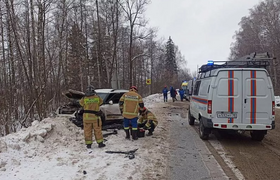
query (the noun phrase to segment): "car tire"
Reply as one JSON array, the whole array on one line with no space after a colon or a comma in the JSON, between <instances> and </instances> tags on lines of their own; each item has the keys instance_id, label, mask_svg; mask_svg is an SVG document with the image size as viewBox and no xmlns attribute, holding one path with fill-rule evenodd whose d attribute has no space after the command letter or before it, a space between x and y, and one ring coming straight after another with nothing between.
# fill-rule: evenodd
<instances>
[{"instance_id":1,"label":"car tire","mask_svg":"<svg viewBox=\"0 0 280 180\"><path fill-rule=\"evenodd\" d=\"M189 125L194 125L195 119L191 114L189 109L188 118Z\"/></svg>"},{"instance_id":2,"label":"car tire","mask_svg":"<svg viewBox=\"0 0 280 180\"><path fill-rule=\"evenodd\" d=\"M209 135L210 133L209 132L210 130L204 126L201 120L199 122L199 134L201 139L204 140L208 140L209 139Z\"/></svg>"},{"instance_id":3,"label":"car tire","mask_svg":"<svg viewBox=\"0 0 280 180\"><path fill-rule=\"evenodd\" d=\"M252 140L257 141L262 141L263 140L265 135L266 135L267 131L265 130L254 130L256 131L252 131L250 132L251 138Z\"/></svg>"}]
</instances>

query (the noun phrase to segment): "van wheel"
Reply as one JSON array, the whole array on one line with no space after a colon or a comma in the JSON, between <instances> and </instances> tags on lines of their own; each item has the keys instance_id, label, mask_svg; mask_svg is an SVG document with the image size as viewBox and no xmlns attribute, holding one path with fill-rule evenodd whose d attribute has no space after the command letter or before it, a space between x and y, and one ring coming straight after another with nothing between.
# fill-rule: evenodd
<instances>
[{"instance_id":1,"label":"van wheel","mask_svg":"<svg viewBox=\"0 0 280 180\"><path fill-rule=\"evenodd\" d=\"M204 127L203 123L202 123L200 119L199 124L199 134L201 139L204 140L208 140L210 132L210 129Z\"/></svg>"},{"instance_id":2,"label":"van wheel","mask_svg":"<svg viewBox=\"0 0 280 180\"><path fill-rule=\"evenodd\" d=\"M190 113L190 111L189 109L188 118L189 125L194 125L195 119Z\"/></svg>"},{"instance_id":3,"label":"van wheel","mask_svg":"<svg viewBox=\"0 0 280 180\"><path fill-rule=\"evenodd\" d=\"M265 130L258 130L254 131L251 131L250 133L252 141L253 140L258 141L262 141L263 140L265 135L266 135L267 131Z\"/></svg>"}]
</instances>

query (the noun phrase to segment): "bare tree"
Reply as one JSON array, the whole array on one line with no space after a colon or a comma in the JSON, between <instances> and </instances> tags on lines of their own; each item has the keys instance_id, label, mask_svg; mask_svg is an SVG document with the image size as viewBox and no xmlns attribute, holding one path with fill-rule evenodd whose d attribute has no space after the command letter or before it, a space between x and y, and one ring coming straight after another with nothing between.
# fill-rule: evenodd
<instances>
[{"instance_id":1,"label":"bare tree","mask_svg":"<svg viewBox=\"0 0 280 180\"><path fill-rule=\"evenodd\" d=\"M133 83L133 80L132 82L133 77L132 75L133 63L132 58L133 60L133 43L135 39L133 38L135 34L135 28L138 26L144 26L146 25L146 21L143 19L143 15L145 10L145 6L151 1L147 0L125 0L125 3L120 3L120 4L122 8L125 13L126 17L124 17L128 20L129 26L129 53L128 58L129 62L130 80L130 87Z\"/></svg>"},{"instance_id":2,"label":"bare tree","mask_svg":"<svg viewBox=\"0 0 280 180\"><path fill-rule=\"evenodd\" d=\"M250 10L250 16L242 18L239 24L241 26L240 30L235 33L235 41L231 47L231 53L229 59L233 60L238 58L249 54L253 52L269 52L272 56L280 58L280 54L278 50L280 47L280 2L276 0L266 0L261 2L256 6ZM280 77L278 72L280 69L280 65L279 60L274 59L271 63L270 69L269 69L273 83L276 94L280 94L280 88L279 81Z\"/></svg>"}]
</instances>

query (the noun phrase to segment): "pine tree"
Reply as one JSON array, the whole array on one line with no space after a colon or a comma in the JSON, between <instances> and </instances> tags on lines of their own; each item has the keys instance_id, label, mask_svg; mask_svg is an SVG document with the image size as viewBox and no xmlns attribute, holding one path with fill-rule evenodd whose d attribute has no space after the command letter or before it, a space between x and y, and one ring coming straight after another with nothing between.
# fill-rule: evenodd
<instances>
[{"instance_id":1,"label":"pine tree","mask_svg":"<svg viewBox=\"0 0 280 180\"><path fill-rule=\"evenodd\" d=\"M68 39L70 44L68 61L66 65L67 69L67 78L66 86L69 88L78 89L82 89L83 84L83 80L84 68L83 69L84 64L86 51L85 46L86 43L85 38L77 24L76 23L72 26L71 33L69 39Z\"/></svg>"},{"instance_id":2,"label":"pine tree","mask_svg":"<svg viewBox=\"0 0 280 180\"><path fill-rule=\"evenodd\" d=\"M178 74L178 70L176 61L175 46L170 36L166 44L166 54L164 66L165 68L165 78L174 85L173 83L177 81Z\"/></svg>"}]
</instances>

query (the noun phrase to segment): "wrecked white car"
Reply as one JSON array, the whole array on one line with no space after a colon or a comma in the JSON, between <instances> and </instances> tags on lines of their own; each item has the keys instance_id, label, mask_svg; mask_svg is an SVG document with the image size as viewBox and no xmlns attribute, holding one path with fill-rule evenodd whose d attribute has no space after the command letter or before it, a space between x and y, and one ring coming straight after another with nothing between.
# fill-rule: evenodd
<instances>
[{"instance_id":1,"label":"wrecked white car","mask_svg":"<svg viewBox=\"0 0 280 180\"><path fill-rule=\"evenodd\" d=\"M128 92L128 90L118 89L97 89L95 90L97 94L97 95L101 97L103 99L103 103L100 107L100 109L103 113L101 117L102 123L104 125L109 123L110 122L118 122L123 120L123 118L119 109L119 100L124 93ZM57 109L56 114L59 116L69 117L71 121L75 124L80 127L82 126L82 113L81 115L80 111L82 108L79 103L79 100L85 95L83 92L69 89L67 92L63 93L70 101L69 103L62 106Z\"/></svg>"}]
</instances>

